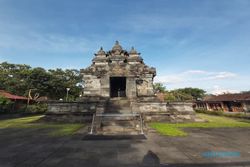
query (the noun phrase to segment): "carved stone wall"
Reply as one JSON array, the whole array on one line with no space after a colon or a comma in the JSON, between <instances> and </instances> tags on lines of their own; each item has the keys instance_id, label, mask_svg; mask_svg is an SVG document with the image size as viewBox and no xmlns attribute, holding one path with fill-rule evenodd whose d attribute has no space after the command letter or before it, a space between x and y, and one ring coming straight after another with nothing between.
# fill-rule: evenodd
<instances>
[{"instance_id":1,"label":"carved stone wall","mask_svg":"<svg viewBox=\"0 0 250 167\"><path fill-rule=\"evenodd\" d=\"M83 80L85 84L84 90L83 92L84 96L95 96L110 97L110 77L126 77L126 96L129 98L135 98L139 96L154 96L153 83L153 79L156 74L155 68L149 67L143 63L143 59L140 57L140 53L137 53L133 47L129 53L121 47L117 41L111 51L106 52L101 48L95 55L94 59L92 61L92 65L85 69L82 69L81 72L83 76Z\"/></svg>"},{"instance_id":2,"label":"carved stone wall","mask_svg":"<svg viewBox=\"0 0 250 167\"><path fill-rule=\"evenodd\" d=\"M173 102L169 103L159 102L153 102L147 101L149 102L135 102L131 104L132 106L132 110L138 112L143 113L144 117L144 120L148 122L153 121L160 121L179 122L193 122L195 119L195 113L192 106L194 104L187 102Z\"/></svg>"},{"instance_id":3,"label":"carved stone wall","mask_svg":"<svg viewBox=\"0 0 250 167\"><path fill-rule=\"evenodd\" d=\"M143 117L146 122L157 121L180 122L191 122L195 120L195 113L192 107L192 103L180 102L165 103L159 102L132 102L131 107L132 111L135 112L142 113ZM94 99L96 100L91 100L87 102L48 102L48 110L46 119L54 121L65 122L90 122L92 118L93 113L98 113L102 112L106 110L106 100L100 100Z\"/></svg>"}]
</instances>

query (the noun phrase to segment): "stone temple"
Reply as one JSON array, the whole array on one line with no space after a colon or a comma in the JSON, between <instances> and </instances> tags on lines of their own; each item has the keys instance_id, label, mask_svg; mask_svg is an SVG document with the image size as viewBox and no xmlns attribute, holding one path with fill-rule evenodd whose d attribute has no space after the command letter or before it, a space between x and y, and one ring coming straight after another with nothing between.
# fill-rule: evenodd
<instances>
[{"instance_id":1,"label":"stone temple","mask_svg":"<svg viewBox=\"0 0 250 167\"><path fill-rule=\"evenodd\" d=\"M96 96L108 98L115 98L119 97L124 98L131 100L146 97L154 97L155 93L153 87L153 79L156 74L155 68L150 67L144 64L143 60L138 52L132 47L130 51L124 50L117 40L113 48L109 51L105 52L102 48L96 53L91 66L83 70L82 70L84 86L83 96Z\"/></svg>"},{"instance_id":2,"label":"stone temple","mask_svg":"<svg viewBox=\"0 0 250 167\"><path fill-rule=\"evenodd\" d=\"M167 121L174 122L193 121L195 117L192 107L192 103L176 102L162 102L156 97L154 88L153 87L153 81L156 74L156 69L152 67L147 66L138 52L137 52L133 46L130 51L124 50L117 40L111 50L106 51L101 47L99 51L95 54L90 66L80 71L83 77L83 85L84 85L81 98L74 102L53 101L48 104L47 118L54 119L61 121L80 122L92 122L92 126L91 129L93 129L93 122L99 122L98 128L99 127L104 124L102 117L119 117L118 120L122 118L127 118L127 116L140 117L140 124L144 123L150 121ZM138 122L134 124L137 126Z\"/></svg>"}]
</instances>

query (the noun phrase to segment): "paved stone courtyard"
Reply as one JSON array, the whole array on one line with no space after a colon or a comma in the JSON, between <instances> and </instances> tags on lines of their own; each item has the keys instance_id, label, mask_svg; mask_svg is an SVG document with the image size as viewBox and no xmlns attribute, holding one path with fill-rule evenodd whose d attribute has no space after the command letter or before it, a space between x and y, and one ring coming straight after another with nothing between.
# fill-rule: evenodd
<instances>
[{"instance_id":1,"label":"paved stone courtyard","mask_svg":"<svg viewBox=\"0 0 250 167\"><path fill-rule=\"evenodd\" d=\"M62 137L51 137L47 135L47 129L0 129L0 167L16 167L42 166L75 167L82 166L86 167L113 166L117 167L122 166L179 166L246 166L250 166L250 128L219 128L217 129L187 129L189 136L185 137L172 137L160 136L151 129L146 136L147 139L137 139L123 140L119 139L109 140L83 140L85 129L72 136ZM202 157L202 153L208 151L233 151L240 152L240 156L236 157L228 157L206 158Z\"/></svg>"}]
</instances>

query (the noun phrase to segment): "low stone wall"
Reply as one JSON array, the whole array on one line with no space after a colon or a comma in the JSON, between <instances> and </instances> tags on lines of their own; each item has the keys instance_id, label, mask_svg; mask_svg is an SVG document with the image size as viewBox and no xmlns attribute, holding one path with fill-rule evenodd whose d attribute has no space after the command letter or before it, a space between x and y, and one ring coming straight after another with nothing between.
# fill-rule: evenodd
<instances>
[{"instance_id":1,"label":"low stone wall","mask_svg":"<svg viewBox=\"0 0 250 167\"><path fill-rule=\"evenodd\" d=\"M184 113L188 113L189 114L194 113L193 107L193 103L191 102L170 102L166 104L167 110L167 111L171 112L175 111L174 112Z\"/></svg>"},{"instance_id":2,"label":"low stone wall","mask_svg":"<svg viewBox=\"0 0 250 167\"><path fill-rule=\"evenodd\" d=\"M90 100L75 102L70 102L52 101L48 102L48 111L46 112L46 116L44 119L48 121L67 122L90 122L92 119L93 114L97 112L103 112L105 108L106 101L104 100L95 100Z\"/></svg>"},{"instance_id":3,"label":"low stone wall","mask_svg":"<svg viewBox=\"0 0 250 167\"><path fill-rule=\"evenodd\" d=\"M89 100L73 102L54 101L49 101L48 104L48 112L46 113L53 114L59 114L76 113L84 113L89 112L93 113L98 112L103 112L107 101L106 100L96 99L91 99Z\"/></svg>"},{"instance_id":4,"label":"low stone wall","mask_svg":"<svg viewBox=\"0 0 250 167\"><path fill-rule=\"evenodd\" d=\"M131 102L131 108L133 112L143 113L143 117L146 122L157 121L180 122L191 122L195 120L195 113L192 107L192 103L182 102L173 102L169 103L159 102L142 102ZM45 119L53 121L74 122L90 122L92 118L93 113L101 113L105 111L106 104L106 100L90 100L92 101L76 102L60 102L56 101L48 103L48 111L46 115Z\"/></svg>"},{"instance_id":5,"label":"low stone wall","mask_svg":"<svg viewBox=\"0 0 250 167\"><path fill-rule=\"evenodd\" d=\"M168 103L160 102L135 102L131 103L132 111L137 112L143 113L144 117L144 120L149 122L154 121L159 121L178 122L191 122L195 121L195 113L192 106L193 104L190 102L172 102Z\"/></svg>"},{"instance_id":6,"label":"low stone wall","mask_svg":"<svg viewBox=\"0 0 250 167\"><path fill-rule=\"evenodd\" d=\"M81 113L77 113L72 112L68 113L47 113L45 117L42 118L43 121L50 122L60 122L77 123L86 123L86 122L90 123L92 121L93 113L89 112Z\"/></svg>"},{"instance_id":7,"label":"low stone wall","mask_svg":"<svg viewBox=\"0 0 250 167\"><path fill-rule=\"evenodd\" d=\"M48 112L46 113L53 114L59 114L74 113L91 112L93 113L96 112L96 108L97 104L96 102L89 103L77 102L49 102L48 105Z\"/></svg>"},{"instance_id":8,"label":"low stone wall","mask_svg":"<svg viewBox=\"0 0 250 167\"><path fill-rule=\"evenodd\" d=\"M196 121L196 117L195 114L172 114L164 112L152 112L150 113L146 113L142 114L144 115L144 120L147 122L171 122L175 123L188 122L194 122Z\"/></svg>"},{"instance_id":9,"label":"low stone wall","mask_svg":"<svg viewBox=\"0 0 250 167\"><path fill-rule=\"evenodd\" d=\"M131 102L131 105L132 111L137 112L143 113L156 112L165 112L167 111L166 104L167 103L157 102Z\"/></svg>"}]
</instances>

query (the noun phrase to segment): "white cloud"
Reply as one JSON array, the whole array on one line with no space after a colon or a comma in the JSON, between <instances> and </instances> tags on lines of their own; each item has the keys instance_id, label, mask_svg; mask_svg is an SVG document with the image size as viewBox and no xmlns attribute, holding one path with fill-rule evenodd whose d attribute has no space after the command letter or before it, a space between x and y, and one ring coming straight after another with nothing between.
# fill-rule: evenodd
<instances>
[{"instance_id":1,"label":"white cloud","mask_svg":"<svg viewBox=\"0 0 250 167\"><path fill-rule=\"evenodd\" d=\"M173 75L167 75L165 76L158 76L155 78L155 82L158 82L166 84L167 82L167 84L171 84L180 83L184 81L182 77Z\"/></svg>"},{"instance_id":2,"label":"white cloud","mask_svg":"<svg viewBox=\"0 0 250 167\"><path fill-rule=\"evenodd\" d=\"M155 78L155 82L158 82L166 84L185 83L183 84L187 83L200 81L213 80L221 80L228 79L232 78L237 77L237 74L230 72L222 71L224 72L214 72L199 70L189 70L176 74L165 75L163 76L158 76Z\"/></svg>"},{"instance_id":3,"label":"white cloud","mask_svg":"<svg viewBox=\"0 0 250 167\"><path fill-rule=\"evenodd\" d=\"M217 85L214 85L212 90L211 93L215 95L225 94L226 93L239 93L240 91L232 89L229 89L223 88Z\"/></svg>"},{"instance_id":4,"label":"white cloud","mask_svg":"<svg viewBox=\"0 0 250 167\"><path fill-rule=\"evenodd\" d=\"M219 71L219 72L200 70L189 70L178 73L159 76L156 76L154 82L158 82L162 83L167 86L168 89L175 89L189 87L195 87L203 89L212 94L233 93L238 93L239 91L248 90L249 84L247 84L247 80L249 80L249 78L245 78L242 76L232 72L226 71ZM218 86L218 85L222 85L223 86Z\"/></svg>"},{"instance_id":5,"label":"white cloud","mask_svg":"<svg viewBox=\"0 0 250 167\"><path fill-rule=\"evenodd\" d=\"M208 72L207 71L199 70L189 70L182 73L189 74L207 74Z\"/></svg>"},{"instance_id":6,"label":"white cloud","mask_svg":"<svg viewBox=\"0 0 250 167\"><path fill-rule=\"evenodd\" d=\"M231 78L236 77L236 74L231 72L219 72L219 73L215 75L212 79L220 79Z\"/></svg>"}]
</instances>

